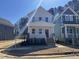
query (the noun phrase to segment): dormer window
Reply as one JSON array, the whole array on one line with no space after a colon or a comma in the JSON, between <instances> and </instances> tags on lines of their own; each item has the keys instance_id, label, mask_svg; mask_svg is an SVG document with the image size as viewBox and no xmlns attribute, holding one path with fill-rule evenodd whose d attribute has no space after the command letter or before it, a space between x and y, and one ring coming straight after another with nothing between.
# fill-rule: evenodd
<instances>
[{"instance_id":1,"label":"dormer window","mask_svg":"<svg viewBox=\"0 0 79 59\"><path fill-rule=\"evenodd\" d=\"M39 21L43 20L42 19L42 17L39 17Z\"/></svg>"}]
</instances>

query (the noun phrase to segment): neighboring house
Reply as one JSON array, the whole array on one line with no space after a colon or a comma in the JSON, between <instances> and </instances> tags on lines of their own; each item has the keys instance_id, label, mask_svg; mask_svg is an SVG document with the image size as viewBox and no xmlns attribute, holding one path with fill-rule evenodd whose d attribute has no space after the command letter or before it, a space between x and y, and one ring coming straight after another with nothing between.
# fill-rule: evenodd
<instances>
[{"instance_id":1,"label":"neighboring house","mask_svg":"<svg viewBox=\"0 0 79 59\"><path fill-rule=\"evenodd\" d=\"M0 18L0 40L2 40L13 39L14 37L14 28L13 24L12 24L7 20Z\"/></svg>"},{"instance_id":2,"label":"neighboring house","mask_svg":"<svg viewBox=\"0 0 79 59\"><path fill-rule=\"evenodd\" d=\"M72 8L68 7L61 13L58 13L55 17L55 28L54 26L55 31L55 35L58 40L65 43L72 43L72 42L76 44L77 45L79 45L79 16Z\"/></svg>"},{"instance_id":3,"label":"neighboring house","mask_svg":"<svg viewBox=\"0 0 79 59\"><path fill-rule=\"evenodd\" d=\"M34 11L30 12L27 16L29 20L30 20L32 16L33 16L32 20L31 21L27 26L28 30L27 31L29 34L29 42L30 40L32 44L32 40L33 42L36 41L39 43L40 41L40 43L44 41L46 42L44 43L47 43L47 39L51 40L49 39L53 37L52 36L54 32L54 25L52 21L53 21L54 17L54 16L44 9L45 8L39 7L37 10L37 11L34 10ZM37 13L33 13L35 12ZM25 18L27 17L23 17ZM33 15L34 14L34 17ZM27 20L28 19L26 19L26 20ZM26 23L27 23L27 22L26 21ZM20 26L19 25L19 27L20 27ZM24 26L23 25L23 27L24 27Z\"/></svg>"}]
</instances>

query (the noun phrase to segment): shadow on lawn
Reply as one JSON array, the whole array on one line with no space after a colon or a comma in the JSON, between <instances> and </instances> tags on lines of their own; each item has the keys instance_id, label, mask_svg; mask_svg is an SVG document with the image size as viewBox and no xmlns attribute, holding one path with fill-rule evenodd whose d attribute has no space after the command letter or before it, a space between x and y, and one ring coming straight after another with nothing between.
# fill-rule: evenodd
<instances>
[{"instance_id":1,"label":"shadow on lawn","mask_svg":"<svg viewBox=\"0 0 79 59\"><path fill-rule=\"evenodd\" d=\"M26 54L26 56L30 54L28 53L30 53L42 50L47 49L54 47L57 47L52 45L50 46L42 44L44 45L32 45L22 44L26 42L21 42L23 43L19 43L8 48L3 51L2 52L2 53L14 56L25 56ZM17 48L24 48L25 46L25 49L15 49L15 45ZM11 49L12 49L12 50L11 51Z\"/></svg>"}]
</instances>

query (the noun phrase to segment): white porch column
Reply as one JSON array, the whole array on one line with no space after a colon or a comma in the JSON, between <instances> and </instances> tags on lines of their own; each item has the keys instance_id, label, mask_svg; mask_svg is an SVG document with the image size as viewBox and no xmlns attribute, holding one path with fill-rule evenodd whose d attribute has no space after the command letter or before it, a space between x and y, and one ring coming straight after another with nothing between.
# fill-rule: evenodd
<instances>
[{"instance_id":1,"label":"white porch column","mask_svg":"<svg viewBox=\"0 0 79 59\"><path fill-rule=\"evenodd\" d=\"M67 26L65 26L65 37L67 38L68 37L67 32Z\"/></svg>"}]
</instances>

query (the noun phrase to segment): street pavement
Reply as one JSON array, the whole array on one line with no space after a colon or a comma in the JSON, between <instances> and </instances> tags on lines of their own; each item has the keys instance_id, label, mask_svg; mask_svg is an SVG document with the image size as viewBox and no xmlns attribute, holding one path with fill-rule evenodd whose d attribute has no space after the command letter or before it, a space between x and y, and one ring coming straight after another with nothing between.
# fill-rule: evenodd
<instances>
[{"instance_id":1,"label":"street pavement","mask_svg":"<svg viewBox=\"0 0 79 59\"><path fill-rule=\"evenodd\" d=\"M28 56L16 57L10 57L8 56L0 57L0 59L79 59L79 56L69 56L61 55L63 56L59 55L58 56L56 55L52 55L50 56Z\"/></svg>"}]
</instances>

